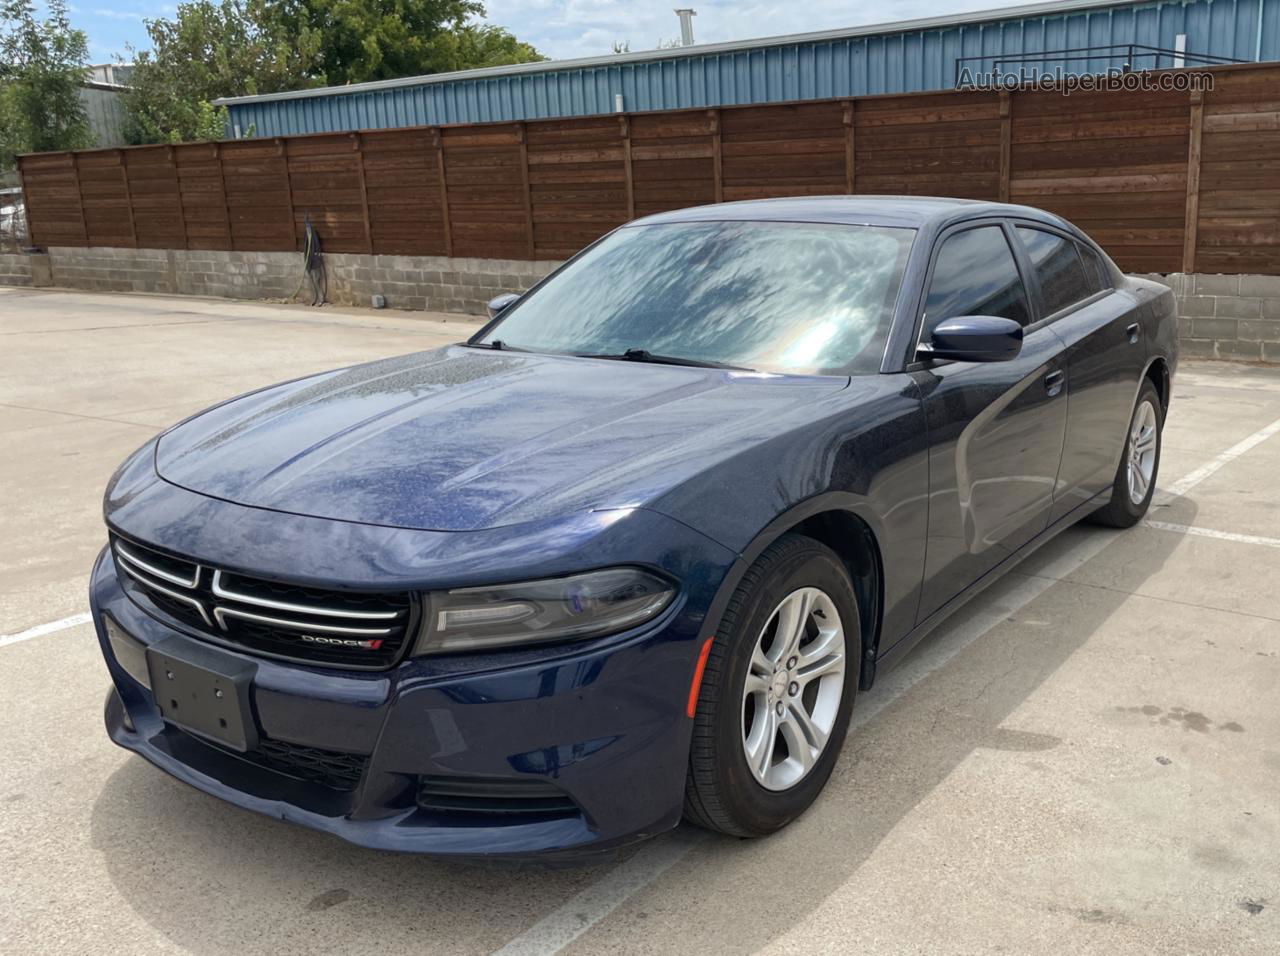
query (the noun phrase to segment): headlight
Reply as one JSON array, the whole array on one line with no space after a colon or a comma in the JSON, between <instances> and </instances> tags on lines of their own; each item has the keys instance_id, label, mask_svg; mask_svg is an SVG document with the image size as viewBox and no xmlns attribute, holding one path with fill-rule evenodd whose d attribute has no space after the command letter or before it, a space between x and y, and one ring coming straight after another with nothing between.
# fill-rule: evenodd
<instances>
[{"instance_id":1,"label":"headlight","mask_svg":"<svg viewBox=\"0 0 1280 956\"><path fill-rule=\"evenodd\" d=\"M676 591L672 584L659 576L637 568L614 568L559 578L515 584L460 589L429 594L427 601L428 612L414 653L436 654L599 637L633 628L655 617L670 603Z\"/></svg>"}]
</instances>

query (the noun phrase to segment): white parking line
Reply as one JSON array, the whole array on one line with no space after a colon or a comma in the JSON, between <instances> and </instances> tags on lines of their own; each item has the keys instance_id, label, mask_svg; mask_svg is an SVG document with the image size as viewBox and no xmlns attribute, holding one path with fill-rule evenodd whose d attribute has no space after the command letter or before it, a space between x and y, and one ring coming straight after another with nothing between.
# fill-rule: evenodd
<instances>
[{"instance_id":1,"label":"white parking line","mask_svg":"<svg viewBox=\"0 0 1280 956\"><path fill-rule=\"evenodd\" d=\"M1149 520L1142 522L1145 526L1160 530L1183 534L1198 536L1240 543L1257 545L1275 548L1280 548L1280 539L1253 535L1230 532L1158 521Z\"/></svg>"},{"instance_id":2,"label":"white parking line","mask_svg":"<svg viewBox=\"0 0 1280 956\"><path fill-rule=\"evenodd\" d=\"M22 631L7 635L0 635L0 647L18 643L67 629L91 621L91 613L84 612L52 622L35 626Z\"/></svg>"},{"instance_id":3,"label":"white parking line","mask_svg":"<svg viewBox=\"0 0 1280 956\"><path fill-rule=\"evenodd\" d=\"M1206 370L1201 372L1179 369L1177 379L1179 388L1190 386L1224 390L1280 392L1280 380L1273 377L1256 377L1251 374L1240 374L1241 370L1238 366L1233 369L1217 367L1210 373L1207 366L1200 366Z\"/></svg>"},{"instance_id":4,"label":"white parking line","mask_svg":"<svg viewBox=\"0 0 1280 956\"><path fill-rule=\"evenodd\" d=\"M1036 576L1013 574L928 638L928 653L913 653L905 662L877 681L874 692L864 695L852 713L850 731L867 724L916 684L945 665L992 628L1011 617L1073 571L1094 558L1124 532L1099 528L1044 567ZM630 896L650 885L698 844L685 841L685 827L642 848L636 856L585 889L495 952L504 956L552 956L609 915ZM1230 448L1171 486L1167 500L1182 496L1221 468L1280 431L1279 419Z\"/></svg>"},{"instance_id":5,"label":"white parking line","mask_svg":"<svg viewBox=\"0 0 1280 956\"><path fill-rule=\"evenodd\" d=\"M1185 494L1191 489L1232 461L1239 457L1269 438L1280 432L1280 418L1229 448L1205 464L1191 472L1156 496L1153 504L1160 506L1166 505L1172 500Z\"/></svg>"},{"instance_id":6,"label":"white parking line","mask_svg":"<svg viewBox=\"0 0 1280 956\"><path fill-rule=\"evenodd\" d=\"M708 837L707 832L685 827L661 839L652 841L606 875L577 894L567 902L541 919L495 952L494 956L540 956L559 952L592 927L635 893L647 886L686 855L688 851Z\"/></svg>"}]
</instances>

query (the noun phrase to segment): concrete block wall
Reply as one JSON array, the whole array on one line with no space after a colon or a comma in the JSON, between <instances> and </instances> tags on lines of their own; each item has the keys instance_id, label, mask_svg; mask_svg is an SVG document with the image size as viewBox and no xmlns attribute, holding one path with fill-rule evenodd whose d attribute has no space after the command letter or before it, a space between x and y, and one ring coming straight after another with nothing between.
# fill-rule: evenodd
<instances>
[{"instance_id":1,"label":"concrete block wall","mask_svg":"<svg viewBox=\"0 0 1280 956\"><path fill-rule=\"evenodd\" d=\"M502 293L524 291L560 265L559 261L540 261L348 254L326 254L329 300L342 304L369 306L374 295L383 295L389 308L484 314L487 301Z\"/></svg>"},{"instance_id":2,"label":"concrete block wall","mask_svg":"<svg viewBox=\"0 0 1280 956\"><path fill-rule=\"evenodd\" d=\"M289 300L299 288L303 266L299 253L54 247L45 255L0 254L0 285L50 285L91 290L195 295L249 299ZM389 308L483 314L486 301L501 293L523 291L559 266L560 262L353 254L325 254L329 302L368 307L374 295L383 295ZM1174 275L1146 276L1172 287L1178 302L1182 351L1188 357L1280 362L1280 276ZM309 288L304 285L302 299L309 297Z\"/></svg>"},{"instance_id":3,"label":"concrete block wall","mask_svg":"<svg viewBox=\"0 0 1280 956\"><path fill-rule=\"evenodd\" d=\"M1163 278L1173 288L1178 304L1180 323L1179 337L1182 355L1191 357L1280 362L1280 276L1178 274Z\"/></svg>"},{"instance_id":4,"label":"concrete block wall","mask_svg":"<svg viewBox=\"0 0 1280 956\"><path fill-rule=\"evenodd\" d=\"M301 256L294 253L203 251L171 251L174 260L173 271L178 293L242 299L287 299L297 291L301 276Z\"/></svg>"},{"instance_id":5,"label":"concrete block wall","mask_svg":"<svg viewBox=\"0 0 1280 956\"><path fill-rule=\"evenodd\" d=\"M20 253L0 253L0 286L19 286L26 287L32 285L31 256Z\"/></svg>"},{"instance_id":6,"label":"concrete block wall","mask_svg":"<svg viewBox=\"0 0 1280 956\"><path fill-rule=\"evenodd\" d=\"M51 247L48 251L53 285L98 291L201 295L248 299L286 298L297 288L300 269L298 255L287 253L252 253L192 250L157 250L108 247Z\"/></svg>"},{"instance_id":7,"label":"concrete block wall","mask_svg":"<svg viewBox=\"0 0 1280 956\"><path fill-rule=\"evenodd\" d=\"M178 288L171 269L170 255L166 250L122 249L109 247L69 248L54 247L48 250L53 285L98 291L178 293Z\"/></svg>"},{"instance_id":8,"label":"concrete block wall","mask_svg":"<svg viewBox=\"0 0 1280 956\"><path fill-rule=\"evenodd\" d=\"M32 285L32 263L44 264L49 278L35 283L96 291L180 294L247 299L288 300L296 294L303 276L300 253L133 249L109 247L51 247L45 255L0 255L0 285ZM487 301L501 293L525 290L559 266L560 262L348 254L326 254L324 260L328 281L327 300L335 304L369 307L374 295L383 295L389 308L484 314ZM309 301L310 286L302 285L301 301Z\"/></svg>"}]
</instances>

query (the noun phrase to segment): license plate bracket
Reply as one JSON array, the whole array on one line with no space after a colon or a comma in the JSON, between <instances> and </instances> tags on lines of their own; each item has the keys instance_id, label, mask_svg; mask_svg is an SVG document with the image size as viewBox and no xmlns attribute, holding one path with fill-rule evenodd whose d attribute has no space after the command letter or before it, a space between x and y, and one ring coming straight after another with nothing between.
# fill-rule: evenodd
<instances>
[{"instance_id":1,"label":"license plate bracket","mask_svg":"<svg viewBox=\"0 0 1280 956\"><path fill-rule=\"evenodd\" d=\"M250 689L256 670L256 664L238 659L209 647L178 638L167 638L148 647L146 657L153 696L164 720L192 733L240 752L252 751L257 745L257 731L250 705Z\"/></svg>"}]
</instances>

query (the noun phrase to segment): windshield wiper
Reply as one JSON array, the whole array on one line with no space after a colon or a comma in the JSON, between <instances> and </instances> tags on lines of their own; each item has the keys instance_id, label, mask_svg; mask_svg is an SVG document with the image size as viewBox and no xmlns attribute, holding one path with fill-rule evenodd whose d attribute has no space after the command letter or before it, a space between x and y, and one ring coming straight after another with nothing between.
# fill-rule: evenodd
<instances>
[{"instance_id":1,"label":"windshield wiper","mask_svg":"<svg viewBox=\"0 0 1280 956\"><path fill-rule=\"evenodd\" d=\"M590 353L575 353L576 357L603 359L679 366L726 369L730 370L751 371L751 369L725 363L656 354L644 349L630 348L621 353L594 354Z\"/></svg>"},{"instance_id":2,"label":"windshield wiper","mask_svg":"<svg viewBox=\"0 0 1280 956\"><path fill-rule=\"evenodd\" d=\"M499 339L495 339L488 342L466 343L461 343L466 347L495 350L499 351L528 352L533 351L509 345Z\"/></svg>"}]
</instances>

